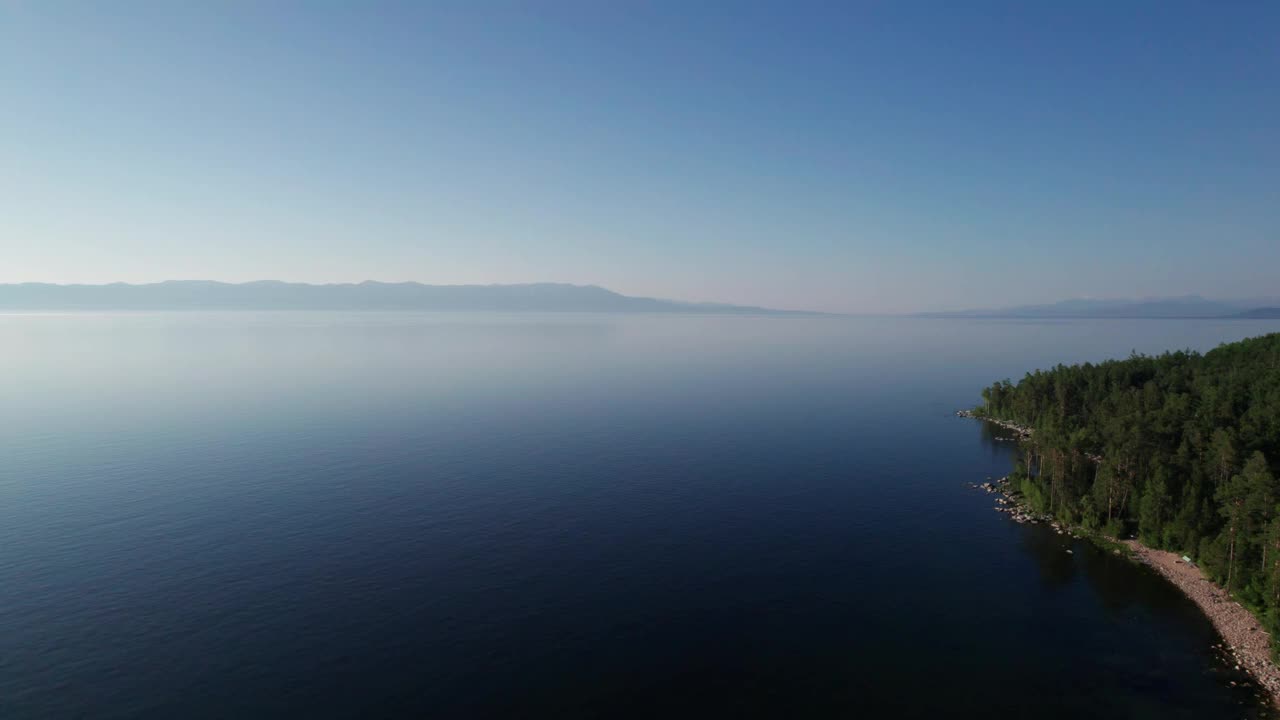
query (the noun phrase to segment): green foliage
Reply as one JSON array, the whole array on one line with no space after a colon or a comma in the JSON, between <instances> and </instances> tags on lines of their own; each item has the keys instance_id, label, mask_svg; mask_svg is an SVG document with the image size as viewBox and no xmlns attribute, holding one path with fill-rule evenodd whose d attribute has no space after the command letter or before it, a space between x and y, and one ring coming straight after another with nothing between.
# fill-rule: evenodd
<instances>
[{"instance_id":1,"label":"green foliage","mask_svg":"<svg viewBox=\"0 0 1280 720\"><path fill-rule=\"evenodd\" d=\"M1280 333L1220 346L1209 353L1173 352L1154 357L1135 354L1124 360L1053 368L1028 374L1015 384L1005 379L983 390L982 414L1033 428L1033 439L1022 448L1024 470L1015 484L1035 510L1074 520L1088 530L1120 536L1136 531L1145 544L1194 555L1207 572L1276 625L1280 622L1280 468L1273 463L1280 462Z\"/></svg>"},{"instance_id":2,"label":"green foliage","mask_svg":"<svg viewBox=\"0 0 1280 720\"><path fill-rule=\"evenodd\" d=\"M1086 532L1095 533L1100 530L1098 515L1091 496L1087 495L1082 498L1081 507L1081 518L1079 523Z\"/></svg>"},{"instance_id":3,"label":"green foliage","mask_svg":"<svg viewBox=\"0 0 1280 720\"><path fill-rule=\"evenodd\" d=\"M1025 504L1036 512L1041 513L1047 512L1049 505L1048 497L1038 480L1034 477L1022 476L1017 483L1014 488L1022 494Z\"/></svg>"},{"instance_id":4,"label":"green foliage","mask_svg":"<svg viewBox=\"0 0 1280 720\"><path fill-rule=\"evenodd\" d=\"M1110 521L1107 524L1102 530L1103 534L1109 537L1119 537L1123 535L1125 531L1125 525L1119 518L1115 518Z\"/></svg>"},{"instance_id":5,"label":"green foliage","mask_svg":"<svg viewBox=\"0 0 1280 720\"><path fill-rule=\"evenodd\" d=\"M1152 477L1140 502L1139 521L1139 532L1142 542L1150 546L1160 546L1164 544L1164 525L1171 515L1172 501L1169 495L1163 469L1161 467Z\"/></svg>"}]
</instances>

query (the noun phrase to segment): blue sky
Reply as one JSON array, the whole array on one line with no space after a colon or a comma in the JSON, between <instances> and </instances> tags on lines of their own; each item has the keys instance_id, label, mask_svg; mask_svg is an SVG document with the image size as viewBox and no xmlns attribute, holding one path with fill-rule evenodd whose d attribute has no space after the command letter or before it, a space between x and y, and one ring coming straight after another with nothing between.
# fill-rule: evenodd
<instances>
[{"instance_id":1,"label":"blue sky","mask_svg":"<svg viewBox=\"0 0 1280 720\"><path fill-rule=\"evenodd\" d=\"M1077 296L1280 295L1280 9L1277 3L905 2L864 3L401 3L15 3L0 10L0 282L139 282L181 278L308 281L411 280L436 283L556 281L597 284L631 294L854 312L889 312L1016 304Z\"/></svg>"}]
</instances>

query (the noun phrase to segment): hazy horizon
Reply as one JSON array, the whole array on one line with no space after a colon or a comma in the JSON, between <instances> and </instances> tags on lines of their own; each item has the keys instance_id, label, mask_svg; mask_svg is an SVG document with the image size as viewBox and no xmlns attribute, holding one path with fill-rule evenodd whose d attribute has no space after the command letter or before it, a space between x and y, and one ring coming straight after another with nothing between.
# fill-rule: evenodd
<instances>
[{"instance_id":1,"label":"hazy horizon","mask_svg":"<svg viewBox=\"0 0 1280 720\"><path fill-rule=\"evenodd\" d=\"M435 284L414 281L388 282L370 279L328 283L300 283L267 278L235 283L203 278L182 278L149 283L0 283L0 310L221 309L371 309L555 311L646 312L691 311L823 314L810 308L757 306L726 303L711 299L663 298L629 295L599 285L555 282ZM1014 317L1225 317L1244 311L1273 310L1280 305L1280 297L1207 297L1191 293L1185 296L1068 298L1048 303L924 311L916 313L836 313L882 317L931 316L980 317L990 314Z\"/></svg>"},{"instance_id":2,"label":"hazy horizon","mask_svg":"<svg viewBox=\"0 0 1280 720\"><path fill-rule=\"evenodd\" d=\"M1280 251L1280 146L1271 139L1280 118L1279 63L1273 36L1280 5L1225 6L1175 2L1152 8L1096 3L836 7L657 3L631 7L560 4L196 5L45 3L10 6L0 24L0 85L8 112L0 116L6 143L0 188L8 202L0 220L0 282L141 283L183 278L328 283L366 279L444 284L555 282L596 285L630 296L849 313L900 313L1014 306L1085 297L1275 297Z\"/></svg>"}]
</instances>

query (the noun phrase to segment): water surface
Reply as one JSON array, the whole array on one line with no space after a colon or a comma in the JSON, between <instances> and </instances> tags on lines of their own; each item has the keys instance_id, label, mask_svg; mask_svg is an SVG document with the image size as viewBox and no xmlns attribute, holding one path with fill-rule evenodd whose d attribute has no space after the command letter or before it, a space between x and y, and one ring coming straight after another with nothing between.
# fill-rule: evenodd
<instances>
[{"instance_id":1,"label":"water surface","mask_svg":"<svg viewBox=\"0 0 1280 720\"><path fill-rule=\"evenodd\" d=\"M1008 472L1008 449L978 423L953 417L990 381L1054 364L1216 344L1280 329L1280 323L1259 321L1050 321L485 314L177 313L0 317L0 717L561 717L937 715L979 710L993 716L1164 718L1262 717L1254 686L1214 655L1214 631L1190 602L1152 573L1048 532L1012 524L966 484Z\"/></svg>"}]
</instances>

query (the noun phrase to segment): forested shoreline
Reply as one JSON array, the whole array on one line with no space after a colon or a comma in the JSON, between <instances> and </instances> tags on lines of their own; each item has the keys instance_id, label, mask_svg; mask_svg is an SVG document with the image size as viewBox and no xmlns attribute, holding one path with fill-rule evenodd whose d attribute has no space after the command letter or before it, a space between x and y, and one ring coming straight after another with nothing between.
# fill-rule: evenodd
<instances>
[{"instance_id":1,"label":"forested shoreline","mask_svg":"<svg viewBox=\"0 0 1280 720\"><path fill-rule=\"evenodd\" d=\"M1087 530L1118 538L1136 534L1144 545L1191 555L1209 576L1256 613L1273 636L1280 630L1280 431L1280 337L1277 333L1223 345L1204 354L1180 350L1155 356L1132 354L1128 359L1056 367L1031 373L1015 384L1006 379L984 389L975 415L1021 424L1034 432L1022 445L1010 483L1031 508Z\"/></svg>"}]
</instances>

